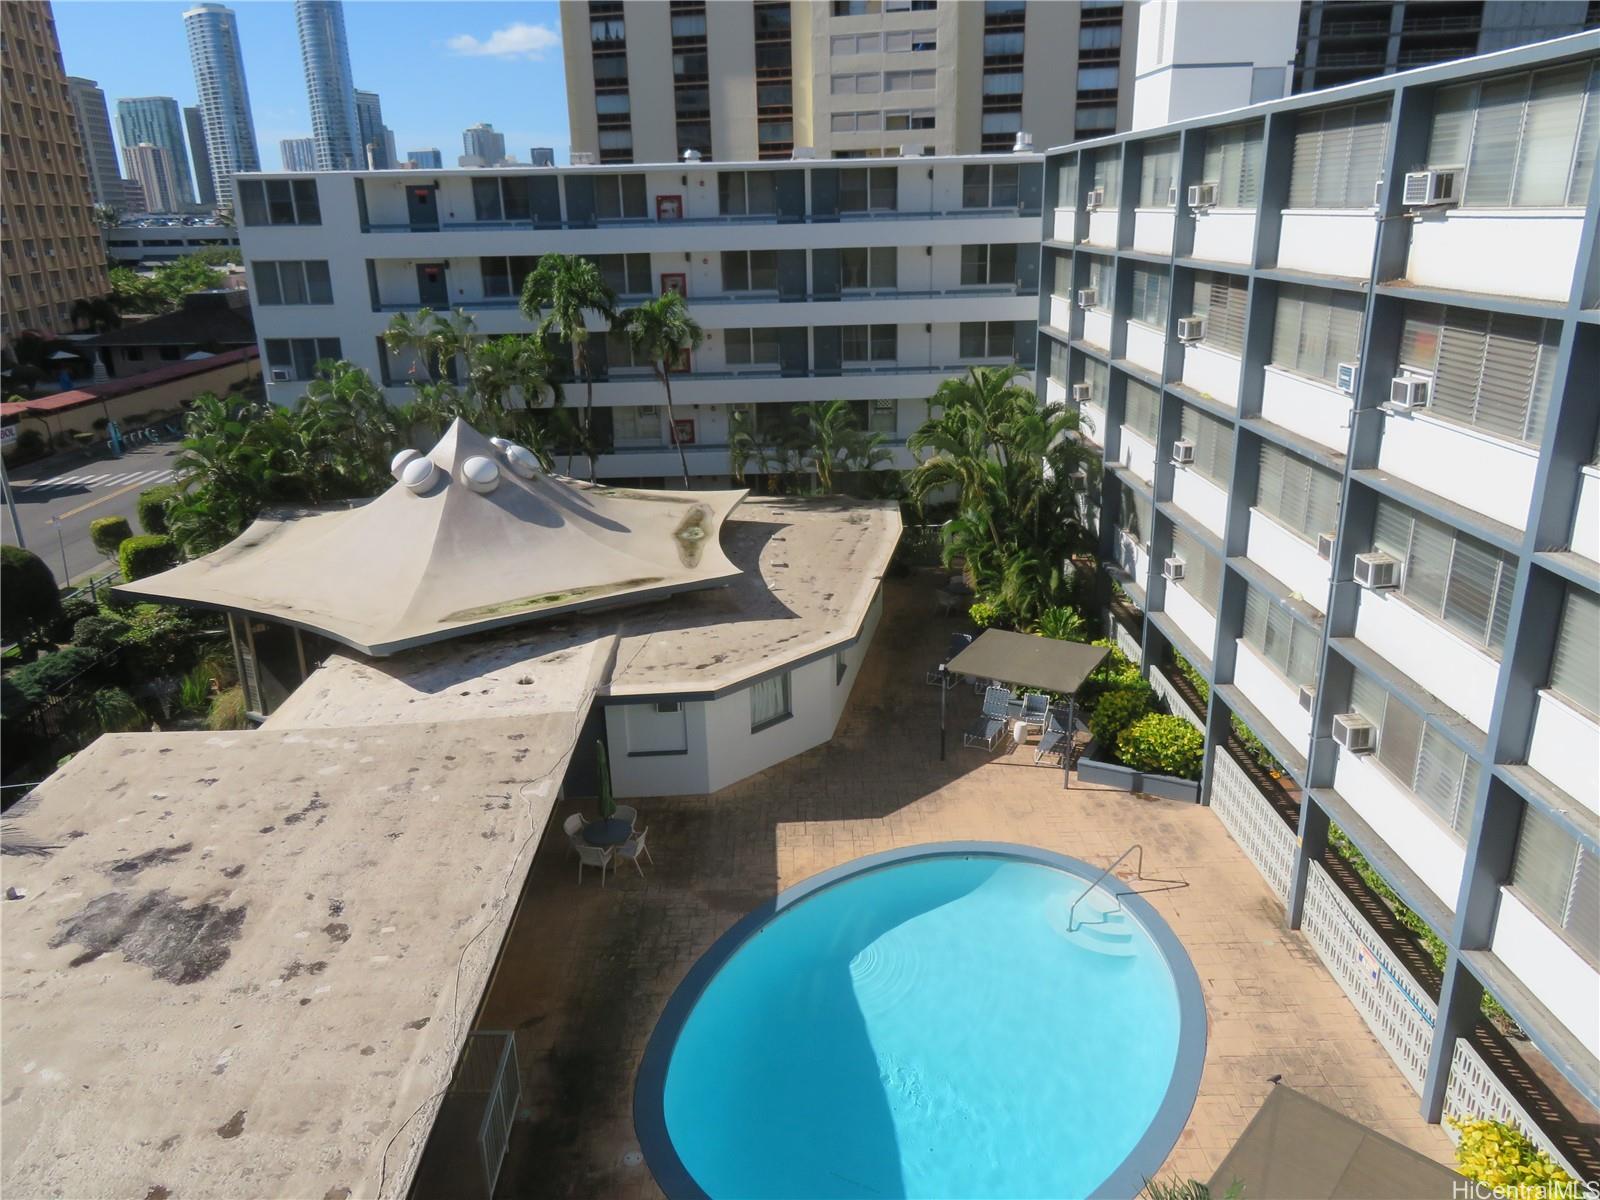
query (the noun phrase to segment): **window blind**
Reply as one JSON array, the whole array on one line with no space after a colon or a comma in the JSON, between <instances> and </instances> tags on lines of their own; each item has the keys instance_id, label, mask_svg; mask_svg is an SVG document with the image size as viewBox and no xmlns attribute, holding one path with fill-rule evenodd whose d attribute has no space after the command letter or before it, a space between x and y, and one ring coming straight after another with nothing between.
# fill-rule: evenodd
<instances>
[{"instance_id":1,"label":"window blind","mask_svg":"<svg viewBox=\"0 0 1600 1200\"><path fill-rule=\"evenodd\" d=\"M1056 207L1061 208L1076 208L1078 203L1076 183L1077 175L1075 167L1070 165L1064 165L1058 170L1057 184Z\"/></svg>"},{"instance_id":2,"label":"window blind","mask_svg":"<svg viewBox=\"0 0 1600 1200\"><path fill-rule=\"evenodd\" d=\"M1217 185L1217 206L1224 208L1253 208L1258 204L1262 130L1259 122L1213 130L1208 133L1204 158L1203 179Z\"/></svg>"},{"instance_id":3,"label":"window blind","mask_svg":"<svg viewBox=\"0 0 1600 1200\"><path fill-rule=\"evenodd\" d=\"M1230 425L1189 405L1183 405L1181 412L1181 436L1195 445L1194 457L1190 469L1227 490L1231 477L1233 442L1233 431Z\"/></svg>"},{"instance_id":4,"label":"window blind","mask_svg":"<svg viewBox=\"0 0 1600 1200\"><path fill-rule=\"evenodd\" d=\"M1340 497L1338 476L1272 443L1262 442L1259 449L1257 490L1255 505L1302 539L1314 545L1319 534L1333 532L1337 526Z\"/></svg>"},{"instance_id":5,"label":"window blind","mask_svg":"<svg viewBox=\"0 0 1600 1200\"><path fill-rule=\"evenodd\" d=\"M1115 208L1118 202L1117 189L1120 163L1118 147L1110 147L1093 153L1089 190L1103 189L1105 195L1104 202L1107 207Z\"/></svg>"},{"instance_id":6,"label":"window blind","mask_svg":"<svg viewBox=\"0 0 1600 1200\"><path fill-rule=\"evenodd\" d=\"M1504 644L1516 567L1512 557L1412 510L1384 496L1379 502L1373 542L1378 549L1395 557L1403 564L1399 592L1411 603L1498 657Z\"/></svg>"},{"instance_id":7,"label":"window blind","mask_svg":"<svg viewBox=\"0 0 1600 1200\"><path fill-rule=\"evenodd\" d=\"M1433 374L1434 382L1429 409L1433 415L1511 440L1537 444L1542 436L1552 394L1560 327L1555 322L1523 316L1432 305L1410 305L1406 311L1401 340L1400 365Z\"/></svg>"},{"instance_id":8,"label":"window blind","mask_svg":"<svg viewBox=\"0 0 1600 1200\"><path fill-rule=\"evenodd\" d=\"M1085 358L1084 380L1090 385L1091 401L1103 410L1107 405L1108 401L1109 368L1104 363L1092 358Z\"/></svg>"},{"instance_id":9,"label":"window blind","mask_svg":"<svg viewBox=\"0 0 1600 1200\"><path fill-rule=\"evenodd\" d=\"M1195 276L1193 309L1195 314L1206 319L1204 341L1207 345L1242 355L1244 337L1247 284L1243 277L1203 271Z\"/></svg>"},{"instance_id":10,"label":"window blind","mask_svg":"<svg viewBox=\"0 0 1600 1200\"><path fill-rule=\"evenodd\" d=\"M1600 720L1600 600L1595 594L1568 584L1558 630L1549 687L1561 697Z\"/></svg>"},{"instance_id":11,"label":"window blind","mask_svg":"<svg viewBox=\"0 0 1600 1200\"><path fill-rule=\"evenodd\" d=\"M1153 443L1157 433L1159 395L1155 390L1140 382L1130 379L1126 385L1123 422Z\"/></svg>"},{"instance_id":12,"label":"window blind","mask_svg":"<svg viewBox=\"0 0 1600 1200\"><path fill-rule=\"evenodd\" d=\"M1171 208L1171 188L1176 182L1178 139L1174 137L1153 141L1144 146L1141 162L1139 207L1147 208Z\"/></svg>"},{"instance_id":13,"label":"window blind","mask_svg":"<svg viewBox=\"0 0 1600 1200\"><path fill-rule=\"evenodd\" d=\"M1072 296L1072 259L1069 253L1057 252L1051 255L1052 265L1052 295L1071 301Z\"/></svg>"},{"instance_id":14,"label":"window blind","mask_svg":"<svg viewBox=\"0 0 1600 1200\"><path fill-rule=\"evenodd\" d=\"M1106 260L1092 257L1088 259L1088 286L1096 290L1097 294L1098 307L1109 308L1112 296L1110 285L1114 274Z\"/></svg>"},{"instance_id":15,"label":"window blind","mask_svg":"<svg viewBox=\"0 0 1600 1200\"><path fill-rule=\"evenodd\" d=\"M1302 113L1297 119L1293 145L1289 208L1368 208L1374 206L1376 184L1381 176L1387 140L1388 116L1386 101Z\"/></svg>"},{"instance_id":16,"label":"window blind","mask_svg":"<svg viewBox=\"0 0 1600 1200\"><path fill-rule=\"evenodd\" d=\"M1216 615L1221 578L1221 564L1191 532L1175 524L1173 531L1173 553L1185 562L1185 578L1175 586L1182 588L1211 614Z\"/></svg>"},{"instance_id":17,"label":"window blind","mask_svg":"<svg viewBox=\"0 0 1600 1200\"><path fill-rule=\"evenodd\" d=\"M1065 385L1069 379L1069 355L1067 346L1059 342L1049 341L1049 379L1058 384Z\"/></svg>"},{"instance_id":18,"label":"window blind","mask_svg":"<svg viewBox=\"0 0 1600 1200\"><path fill-rule=\"evenodd\" d=\"M1146 268L1134 268L1131 275L1131 297L1129 319L1164 330L1167 314L1170 282L1165 272Z\"/></svg>"},{"instance_id":19,"label":"window blind","mask_svg":"<svg viewBox=\"0 0 1600 1200\"><path fill-rule=\"evenodd\" d=\"M1356 363L1359 351L1363 305L1361 297L1295 285L1280 285L1276 308L1271 360L1273 364L1313 378L1336 384L1338 366L1342 363Z\"/></svg>"},{"instance_id":20,"label":"window blind","mask_svg":"<svg viewBox=\"0 0 1600 1200\"><path fill-rule=\"evenodd\" d=\"M1268 594L1251 585L1247 591L1242 639L1295 686L1312 684L1318 676L1317 656L1320 645L1320 634L1316 629L1295 620L1286 609L1276 604Z\"/></svg>"},{"instance_id":21,"label":"window blind","mask_svg":"<svg viewBox=\"0 0 1600 1200\"><path fill-rule=\"evenodd\" d=\"M1524 808L1510 882L1519 896L1557 928L1565 930L1591 964L1600 962L1600 861L1544 813L1531 807Z\"/></svg>"},{"instance_id":22,"label":"window blind","mask_svg":"<svg viewBox=\"0 0 1600 1200\"><path fill-rule=\"evenodd\" d=\"M1120 527L1143 546L1147 546L1152 523L1150 501L1123 482L1119 481L1121 503L1120 508Z\"/></svg>"},{"instance_id":23,"label":"window blind","mask_svg":"<svg viewBox=\"0 0 1600 1200\"><path fill-rule=\"evenodd\" d=\"M1366 673L1358 671L1353 676L1350 708L1378 727L1377 762L1441 821L1458 841L1465 843L1472 824L1480 766L1436 727L1392 695Z\"/></svg>"},{"instance_id":24,"label":"window blind","mask_svg":"<svg viewBox=\"0 0 1600 1200\"><path fill-rule=\"evenodd\" d=\"M790 714L790 679L788 673L783 673L755 683L750 690L752 732Z\"/></svg>"}]
</instances>

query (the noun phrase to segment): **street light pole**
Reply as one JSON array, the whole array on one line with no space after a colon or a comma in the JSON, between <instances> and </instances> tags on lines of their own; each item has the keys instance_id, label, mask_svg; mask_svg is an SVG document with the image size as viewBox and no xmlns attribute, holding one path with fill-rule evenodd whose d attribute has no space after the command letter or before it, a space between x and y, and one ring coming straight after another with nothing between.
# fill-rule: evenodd
<instances>
[{"instance_id":1,"label":"street light pole","mask_svg":"<svg viewBox=\"0 0 1600 1200\"><path fill-rule=\"evenodd\" d=\"M9 514L18 547L26 550L25 540L18 516L11 487L4 466L3 458L0 458L0 493L3 493L4 501Z\"/></svg>"}]
</instances>

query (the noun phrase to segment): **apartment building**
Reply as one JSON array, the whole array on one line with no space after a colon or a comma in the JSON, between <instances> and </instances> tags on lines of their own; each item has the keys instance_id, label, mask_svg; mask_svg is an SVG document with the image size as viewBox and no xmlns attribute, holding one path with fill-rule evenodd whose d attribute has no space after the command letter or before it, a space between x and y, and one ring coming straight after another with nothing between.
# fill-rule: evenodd
<instances>
[{"instance_id":1,"label":"apartment building","mask_svg":"<svg viewBox=\"0 0 1600 1200\"><path fill-rule=\"evenodd\" d=\"M317 170L349 170L367 165L367 160L358 116L341 0L296 0L295 15L306 81Z\"/></svg>"},{"instance_id":2,"label":"apartment building","mask_svg":"<svg viewBox=\"0 0 1600 1200\"><path fill-rule=\"evenodd\" d=\"M217 199L213 173L207 148L203 116L198 106L185 106L182 111L188 142L197 199L200 208L209 209L215 206Z\"/></svg>"},{"instance_id":3,"label":"apartment building","mask_svg":"<svg viewBox=\"0 0 1600 1200\"><path fill-rule=\"evenodd\" d=\"M1049 152L1039 359L1041 395L1078 405L1105 467L1095 501L1100 552L1141 614L1118 632L1153 673L1181 653L1211 685L1197 720L1207 731L1207 801L1224 804L1220 747L1238 717L1299 785L1298 823L1287 831L1269 809L1259 841L1279 843L1289 924L1302 922L1309 875L1336 824L1400 898L1448 944L1440 996L1412 1000L1409 1067L1430 1121L1463 1089L1464 1038L1488 990L1588 1105L1600 1100L1600 450L1596 157L1600 139L1600 35L1584 34Z\"/></svg>"},{"instance_id":4,"label":"apartment building","mask_svg":"<svg viewBox=\"0 0 1600 1200\"><path fill-rule=\"evenodd\" d=\"M710 7L702 0L564 0L560 6L573 152L600 162L656 163L679 160L688 152L728 162L787 158L796 153L821 158L879 157L903 152L939 155L1010 151L1019 132L1029 131L1040 146L1129 127L1137 3L1114 0L1031 4L1021 0L958 3L953 0L720 0Z\"/></svg>"},{"instance_id":5,"label":"apartment building","mask_svg":"<svg viewBox=\"0 0 1600 1200\"><path fill-rule=\"evenodd\" d=\"M202 3L184 12L183 16L204 130L204 140L214 187L219 203L226 205L235 203L232 180L236 173L261 169L235 13L222 4Z\"/></svg>"},{"instance_id":6,"label":"apartment building","mask_svg":"<svg viewBox=\"0 0 1600 1200\"><path fill-rule=\"evenodd\" d=\"M670 289L680 291L708 336L673 389L677 439L687 448L690 473L710 482L730 476L729 438L744 422L763 430L791 404L844 398L856 405L862 426L885 434L900 465L910 465L904 441L925 419L927 399L942 381L972 365L1034 360L1041 165L1037 155L874 160L858 163L673 164L652 168L546 168L254 176L241 180L239 234L251 276L269 396L286 404L302 393L319 357L341 356L367 369L397 404L407 399L416 364L389 355L381 337L396 312L464 308L486 335L529 330L517 307L524 280L544 252L592 256L625 306ZM681 471L659 384L621 338L600 333L591 340L598 428L610 444L597 469L610 479L664 479Z\"/></svg>"},{"instance_id":7,"label":"apartment building","mask_svg":"<svg viewBox=\"0 0 1600 1200\"><path fill-rule=\"evenodd\" d=\"M71 306L78 300L105 295L109 289L99 231L94 221L89 171L49 3L0 6L0 99L6 109L0 133L0 165L4 181L0 238L0 268L5 316L0 336L6 345L22 331L49 333L71 331Z\"/></svg>"},{"instance_id":8,"label":"apartment building","mask_svg":"<svg viewBox=\"0 0 1600 1200\"><path fill-rule=\"evenodd\" d=\"M104 92L95 81L80 77L68 77L67 81L77 119L81 143L84 147L92 197L95 204L116 207L122 203L124 181L121 175Z\"/></svg>"},{"instance_id":9,"label":"apartment building","mask_svg":"<svg viewBox=\"0 0 1600 1200\"><path fill-rule=\"evenodd\" d=\"M130 174L144 194L146 211L159 214L176 213L189 206L189 199L180 195L173 154L165 147L144 142L124 148Z\"/></svg>"},{"instance_id":10,"label":"apartment building","mask_svg":"<svg viewBox=\"0 0 1600 1200\"><path fill-rule=\"evenodd\" d=\"M185 144L185 127L180 107L174 98L164 95L117 99L117 115L120 138L125 155L131 155L133 148L144 142L165 149L170 155L176 190L182 206L186 208L193 203L195 196ZM175 209L153 209L150 211L179 211ZM149 204L154 205L157 198L149 197Z\"/></svg>"},{"instance_id":11,"label":"apartment building","mask_svg":"<svg viewBox=\"0 0 1600 1200\"><path fill-rule=\"evenodd\" d=\"M285 172L308 172L317 170L314 138L308 137L292 138L280 139L279 144L280 163Z\"/></svg>"}]
</instances>

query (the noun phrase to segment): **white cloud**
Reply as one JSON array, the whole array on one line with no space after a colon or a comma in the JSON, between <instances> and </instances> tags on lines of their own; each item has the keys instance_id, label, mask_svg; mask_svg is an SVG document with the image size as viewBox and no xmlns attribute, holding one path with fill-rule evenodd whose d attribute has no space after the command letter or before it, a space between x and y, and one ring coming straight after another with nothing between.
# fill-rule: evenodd
<instances>
[{"instance_id":1,"label":"white cloud","mask_svg":"<svg viewBox=\"0 0 1600 1200\"><path fill-rule=\"evenodd\" d=\"M463 56L484 56L515 60L542 60L546 52L561 45L559 32L546 26L518 22L493 32L483 41L469 34L461 34L448 38L446 44L453 53Z\"/></svg>"}]
</instances>

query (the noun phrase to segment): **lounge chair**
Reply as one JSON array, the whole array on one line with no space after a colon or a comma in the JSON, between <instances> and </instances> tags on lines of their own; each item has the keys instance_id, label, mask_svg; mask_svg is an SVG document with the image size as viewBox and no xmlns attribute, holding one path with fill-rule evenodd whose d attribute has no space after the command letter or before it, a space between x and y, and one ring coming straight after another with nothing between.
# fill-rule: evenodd
<instances>
[{"instance_id":1,"label":"lounge chair","mask_svg":"<svg viewBox=\"0 0 1600 1200\"><path fill-rule=\"evenodd\" d=\"M1022 698L1022 707L1018 718L1032 727L1043 728L1046 724L1049 707L1049 696L1035 692Z\"/></svg>"},{"instance_id":2,"label":"lounge chair","mask_svg":"<svg viewBox=\"0 0 1600 1200\"><path fill-rule=\"evenodd\" d=\"M1046 755L1052 753L1064 755L1070 750L1071 744L1070 734L1060 721L1056 712L1052 709L1047 715L1045 726L1036 750L1035 763L1040 763Z\"/></svg>"},{"instance_id":3,"label":"lounge chair","mask_svg":"<svg viewBox=\"0 0 1600 1200\"><path fill-rule=\"evenodd\" d=\"M963 735L963 745L968 746L982 745L991 751L1006 735L1010 718L1008 710L1014 696L1008 689L991 685L985 692L981 715Z\"/></svg>"}]
</instances>

